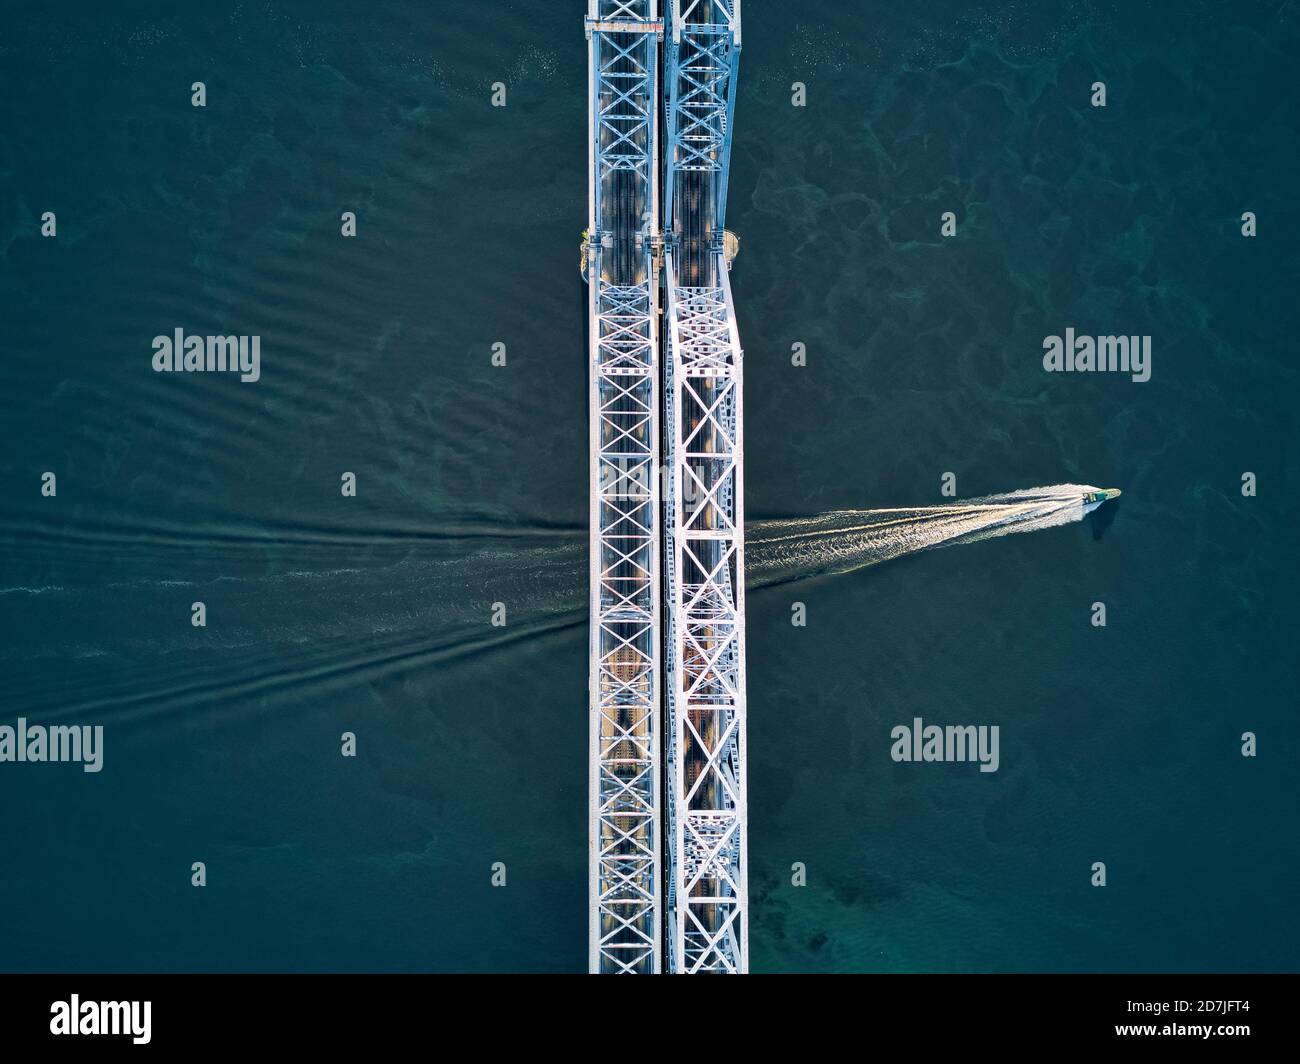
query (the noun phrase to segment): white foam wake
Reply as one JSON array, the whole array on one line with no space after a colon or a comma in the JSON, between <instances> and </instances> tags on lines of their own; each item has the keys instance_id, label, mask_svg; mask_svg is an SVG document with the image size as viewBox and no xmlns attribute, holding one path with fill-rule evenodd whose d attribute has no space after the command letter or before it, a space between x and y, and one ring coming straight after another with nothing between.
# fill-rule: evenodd
<instances>
[{"instance_id":1,"label":"white foam wake","mask_svg":"<svg viewBox=\"0 0 1300 1064\"><path fill-rule=\"evenodd\" d=\"M758 522L750 527L746 546L748 571L766 584L818 574L847 572L921 550L1018 533L1035 531L1081 520L1085 513L1084 494L1099 490L1091 485L1059 484L964 500L943 506L834 511L810 518Z\"/></svg>"}]
</instances>

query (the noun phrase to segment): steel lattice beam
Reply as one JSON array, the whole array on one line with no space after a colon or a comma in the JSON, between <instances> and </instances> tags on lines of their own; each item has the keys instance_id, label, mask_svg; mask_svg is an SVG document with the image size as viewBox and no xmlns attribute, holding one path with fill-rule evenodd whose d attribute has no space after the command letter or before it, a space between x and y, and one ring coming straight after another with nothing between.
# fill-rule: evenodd
<instances>
[{"instance_id":1,"label":"steel lattice beam","mask_svg":"<svg viewBox=\"0 0 1300 1064\"><path fill-rule=\"evenodd\" d=\"M666 965L670 971L735 973L748 971L747 814L745 758L746 695L745 686L742 383L742 358L723 248L726 195L740 38L739 0L673 0L672 31L665 43L665 88L668 95L665 158L665 438L670 472L665 509L667 630L665 670L665 773L668 873Z\"/></svg>"},{"instance_id":2,"label":"steel lattice beam","mask_svg":"<svg viewBox=\"0 0 1300 1064\"><path fill-rule=\"evenodd\" d=\"M683 226L688 220L681 215L690 207L679 204L674 198L679 190L678 175L684 172L702 172L716 175L712 182L717 198L711 209L719 240L724 221L740 46L740 0L673 0L672 30L665 43L665 90L668 95L666 108L664 205L673 216L665 224L666 232Z\"/></svg>"},{"instance_id":3,"label":"steel lattice beam","mask_svg":"<svg viewBox=\"0 0 1300 1064\"><path fill-rule=\"evenodd\" d=\"M652 249L657 231L658 36L662 33L655 0L590 0L586 25L589 51L589 220L586 256L589 289L590 563L590 806L589 969L599 973L653 973L663 969L660 844L660 678L659 499L657 469L659 450L659 283Z\"/></svg>"},{"instance_id":4,"label":"steel lattice beam","mask_svg":"<svg viewBox=\"0 0 1300 1064\"><path fill-rule=\"evenodd\" d=\"M669 883L667 965L679 972L745 972L748 968L745 734L745 687L742 388L742 359L725 262L719 252L712 266L718 285L679 286L671 251L664 256L667 292L666 425L670 475L666 515L669 621L666 669Z\"/></svg>"}]
</instances>

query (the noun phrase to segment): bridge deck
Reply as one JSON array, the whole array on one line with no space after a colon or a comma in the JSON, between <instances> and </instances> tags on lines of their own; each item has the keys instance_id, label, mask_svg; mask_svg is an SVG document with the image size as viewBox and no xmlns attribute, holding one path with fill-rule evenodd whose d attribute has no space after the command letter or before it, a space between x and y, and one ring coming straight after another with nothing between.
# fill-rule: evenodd
<instances>
[{"instance_id":1,"label":"bridge deck","mask_svg":"<svg viewBox=\"0 0 1300 1064\"><path fill-rule=\"evenodd\" d=\"M589 139L590 190L586 271L589 288L590 564L590 888L589 969L597 973L652 973L662 969L659 686L660 682L659 499L657 469L659 449L659 288L652 252L658 206L657 33L656 0L591 0L588 13L590 134Z\"/></svg>"}]
</instances>

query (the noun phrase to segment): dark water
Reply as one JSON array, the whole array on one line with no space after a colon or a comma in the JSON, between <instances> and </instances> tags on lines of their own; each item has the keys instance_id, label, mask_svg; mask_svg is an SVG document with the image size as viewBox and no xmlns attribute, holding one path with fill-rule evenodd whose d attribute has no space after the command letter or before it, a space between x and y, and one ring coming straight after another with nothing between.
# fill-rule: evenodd
<instances>
[{"instance_id":1,"label":"dark water","mask_svg":"<svg viewBox=\"0 0 1300 1064\"><path fill-rule=\"evenodd\" d=\"M585 298L574 265L586 207L585 49L579 4L474 5L453 11L377 3L119 4L11 16L0 50L0 663L5 721L104 724L105 769L0 764L0 968L580 970L586 963ZM1297 968L1295 533L1297 527L1295 93L1300 11L1294 3L783 5L747 2L729 221L743 243L732 277L746 351L747 509L752 519L937 501L944 471L965 497L1070 480L1125 489L1107 518L753 591L749 601L752 959L757 970L1232 969ZM1001 725L1001 771L890 762L888 729L913 718ZM262 381L151 372L151 338L174 329L262 336ZM1152 335L1152 380L1043 373L1042 337L1065 330ZM940 240L939 214L957 211L958 236ZM44 210L58 213L58 239L37 235ZM359 757L338 756L342 731L358 733ZM358 237L339 236L341 211L358 212ZM1244 730L1260 735L1257 759L1238 755ZM1238 235L1243 210L1258 213L1259 237ZM790 82L807 83L808 107L790 107ZM1107 862L1109 886L1089 887L1092 862ZM807 604L808 628L789 627L792 601ZM508 888L489 886L492 862L507 863ZM807 864L809 886L788 886L792 862ZM493 81L509 85L505 109L488 104ZM340 496L342 472L357 473L358 497ZM190 107L190 83L202 80L209 106ZM45 470L58 473L57 497L39 495ZM789 366L794 341L807 344L808 367ZM1258 497L1239 494L1245 470L1258 474ZM489 365L494 341L507 343L507 368ZM505 629L488 624L494 601L509 608ZM1109 106L1087 105L1100 78ZM1109 626L1087 623L1099 599Z\"/></svg>"}]
</instances>

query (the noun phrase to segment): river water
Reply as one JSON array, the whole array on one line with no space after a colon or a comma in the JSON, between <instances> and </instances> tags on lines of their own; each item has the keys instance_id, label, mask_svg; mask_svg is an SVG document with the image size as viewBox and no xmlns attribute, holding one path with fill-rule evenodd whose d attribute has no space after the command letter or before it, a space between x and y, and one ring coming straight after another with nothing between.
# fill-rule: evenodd
<instances>
[{"instance_id":1,"label":"river water","mask_svg":"<svg viewBox=\"0 0 1300 1064\"><path fill-rule=\"evenodd\" d=\"M132 0L23 12L0 41L0 351L0 652L6 720L103 724L105 768L0 763L0 967L11 969L582 970L586 926L585 295L574 265L586 206L585 42L576 2L459 6L289 0L195 7ZM752 966L764 971L1295 968L1295 723L1296 334L1294 181L1296 18L1286 3L957 2L917 5L772 4L747 2L728 224L742 239L732 278L746 353L746 502L752 537L748 626ZM1062 527L871 564L851 511L948 506L1018 488L1074 482L1123 487L1123 498ZM1001 727L1000 771L889 761L889 728L913 720ZM175 330L261 336L262 380L151 372L151 338ZM1044 373L1042 341L1065 331L1152 336L1152 378ZM57 239L37 235L42 211L57 213ZM1244 210L1257 212L1259 237L1239 235ZM958 214L957 236L938 236L942 211ZM1087 103L1097 79L1108 82L1106 109ZM1246 730L1259 734L1258 758L1239 754ZM1109 886L1088 885L1095 861L1107 863ZM357 237L339 236L345 210L358 214ZM357 758L339 757L343 732L357 735ZM508 85L507 107L489 105L494 81Z\"/></svg>"}]
</instances>

